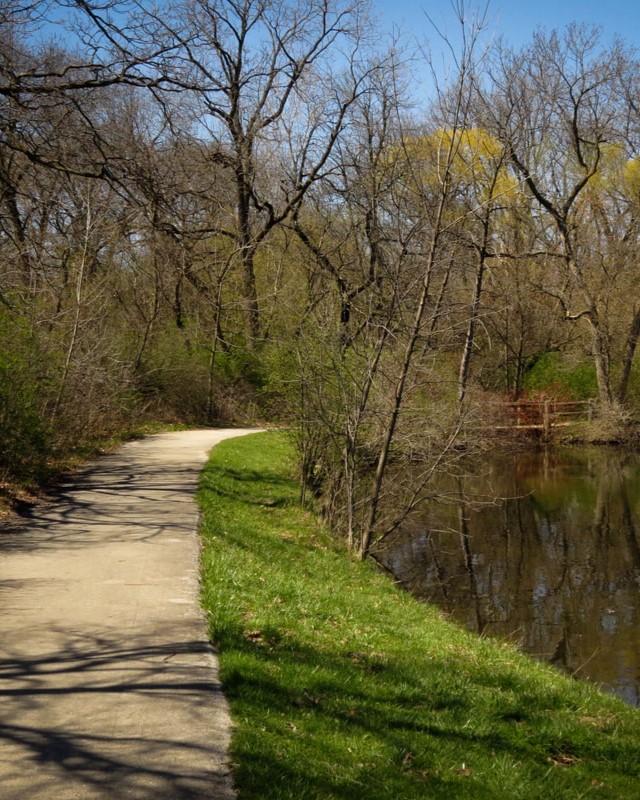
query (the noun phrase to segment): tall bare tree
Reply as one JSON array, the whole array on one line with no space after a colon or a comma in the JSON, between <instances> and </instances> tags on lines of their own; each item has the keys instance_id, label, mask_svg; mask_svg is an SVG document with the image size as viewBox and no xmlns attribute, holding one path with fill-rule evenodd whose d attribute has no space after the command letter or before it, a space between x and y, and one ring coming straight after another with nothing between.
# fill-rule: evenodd
<instances>
[{"instance_id":1,"label":"tall bare tree","mask_svg":"<svg viewBox=\"0 0 640 800\"><path fill-rule=\"evenodd\" d=\"M572 24L564 33L536 34L531 45L517 53L502 48L493 71L493 89L486 101L484 120L487 126L504 144L509 160L540 209L538 249L548 255L550 264L562 263L563 270L553 275L546 288L561 304L568 322L585 324L589 330L600 404L610 407L614 399L611 384L611 334L605 304L592 268L590 222L584 217L582 199L601 169L606 148L625 140L628 127L628 108L619 89L629 78L633 60L619 42L604 48L596 30Z\"/></svg>"},{"instance_id":2,"label":"tall bare tree","mask_svg":"<svg viewBox=\"0 0 640 800\"><path fill-rule=\"evenodd\" d=\"M256 252L269 235L300 204L306 192L321 173L344 124L345 112L358 96L367 65L359 64L357 52L362 45L366 26L365 5L359 0L347 5L335 0L306 0L297 3L256 0L223 1L190 0L175 7L171 13L146 11L147 38L165 41L169 57L155 62L160 75L191 99L193 114L191 135L217 142L216 163L228 171L235 185L235 218L219 232L233 243L241 267L249 341L258 341L262 335L255 263ZM171 93L161 96L168 110L171 104Z\"/></svg>"}]
</instances>

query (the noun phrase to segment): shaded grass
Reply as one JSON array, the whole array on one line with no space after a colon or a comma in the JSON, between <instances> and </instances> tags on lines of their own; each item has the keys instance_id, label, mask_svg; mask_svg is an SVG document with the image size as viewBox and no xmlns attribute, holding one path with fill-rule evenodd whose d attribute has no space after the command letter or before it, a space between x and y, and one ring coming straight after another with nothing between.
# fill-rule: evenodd
<instances>
[{"instance_id":1,"label":"shaded grass","mask_svg":"<svg viewBox=\"0 0 640 800\"><path fill-rule=\"evenodd\" d=\"M202 478L199 496L203 513L203 601L209 617L212 637L220 651L221 676L234 721L232 756L239 798L345 798L547 799L572 798L640 798L640 713L517 652L511 645L480 639L445 620L436 609L413 600L370 563L355 563L341 546L297 501L300 491L291 476L290 452L284 435L272 432L222 442L215 450Z\"/></svg>"}]
</instances>

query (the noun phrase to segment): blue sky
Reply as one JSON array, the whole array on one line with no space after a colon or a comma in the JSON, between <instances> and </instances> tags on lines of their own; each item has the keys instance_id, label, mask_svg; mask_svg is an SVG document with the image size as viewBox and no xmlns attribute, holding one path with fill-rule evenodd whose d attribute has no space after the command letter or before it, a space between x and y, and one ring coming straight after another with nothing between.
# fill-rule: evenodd
<instances>
[{"instance_id":1,"label":"blue sky","mask_svg":"<svg viewBox=\"0 0 640 800\"><path fill-rule=\"evenodd\" d=\"M640 47L640 0L510 0L494 0L489 4L488 17L490 31L496 35L503 35L511 45L518 47L527 43L536 29L542 27L548 29L561 28L573 21L602 26L604 39L609 39L618 34L629 44ZM438 25L455 33L457 27L450 0L373 0L373 6L383 28L388 30L395 26L420 39L428 37L433 40L433 33L424 12L428 13ZM469 1L464 4L469 10L474 7ZM479 2L474 5L484 7L484 3Z\"/></svg>"}]
</instances>

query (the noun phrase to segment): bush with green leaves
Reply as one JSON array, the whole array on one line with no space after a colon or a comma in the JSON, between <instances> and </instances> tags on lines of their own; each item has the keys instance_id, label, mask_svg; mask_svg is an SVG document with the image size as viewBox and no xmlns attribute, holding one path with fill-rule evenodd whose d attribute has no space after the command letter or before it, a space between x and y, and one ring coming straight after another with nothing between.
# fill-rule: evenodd
<instances>
[{"instance_id":1,"label":"bush with green leaves","mask_svg":"<svg viewBox=\"0 0 640 800\"><path fill-rule=\"evenodd\" d=\"M41 360L38 356L37 341L27 325L17 316L11 316L6 312L0 315L0 475L4 481L8 478L28 479L41 476L45 468L46 458L50 450L50 436L43 412L46 378L38 371Z\"/></svg>"},{"instance_id":2,"label":"bush with green leaves","mask_svg":"<svg viewBox=\"0 0 640 800\"><path fill-rule=\"evenodd\" d=\"M539 354L525 376L524 387L528 393L536 393L543 392L566 397L573 400L587 400L597 395L597 384L595 370L592 364L570 358L564 354L556 351L550 351Z\"/></svg>"}]
</instances>

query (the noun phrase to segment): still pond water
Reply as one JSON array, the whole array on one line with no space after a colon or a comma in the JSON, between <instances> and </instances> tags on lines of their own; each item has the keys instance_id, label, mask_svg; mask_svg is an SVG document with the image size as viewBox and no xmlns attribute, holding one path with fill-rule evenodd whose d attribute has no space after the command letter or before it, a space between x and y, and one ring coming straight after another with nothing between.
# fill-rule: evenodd
<instances>
[{"instance_id":1,"label":"still pond water","mask_svg":"<svg viewBox=\"0 0 640 800\"><path fill-rule=\"evenodd\" d=\"M527 653L549 661L579 677L594 680L632 705L640 706L640 456L614 449L572 449L560 450L536 450L485 460L473 474L449 480L450 501L427 507L416 521L390 539L379 558L414 595L437 604L473 631L515 640Z\"/></svg>"}]
</instances>

